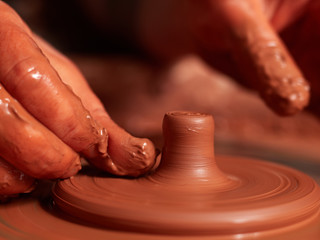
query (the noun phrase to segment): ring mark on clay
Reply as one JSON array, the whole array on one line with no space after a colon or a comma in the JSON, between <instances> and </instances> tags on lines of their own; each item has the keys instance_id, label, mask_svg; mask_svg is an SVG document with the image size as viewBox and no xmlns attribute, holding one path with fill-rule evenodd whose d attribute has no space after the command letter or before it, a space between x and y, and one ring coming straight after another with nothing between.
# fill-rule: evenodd
<instances>
[{"instance_id":1,"label":"ring mark on clay","mask_svg":"<svg viewBox=\"0 0 320 240\"><path fill-rule=\"evenodd\" d=\"M114 178L109 176L95 176L77 175L71 180L60 181L55 187L53 191L55 201L62 210L72 215L104 227L136 232L144 232L160 234L230 236L237 234L248 234L256 231L261 235L271 232L287 231L295 226L302 226L312 221L318 215L320 206L320 190L316 183L310 177L291 168L272 163L250 159L221 156L214 158L213 151L213 142L206 143L207 140L213 141L213 120L211 116L202 114L192 114L178 112L166 114L163 125L165 138L169 137L170 141L165 140L165 144L161 162L157 170L153 173L146 177L135 179ZM185 149L183 144L191 144L201 151L190 148ZM195 127L199 129L198 133L186 130Z\"/></svg>"}]
</instances>

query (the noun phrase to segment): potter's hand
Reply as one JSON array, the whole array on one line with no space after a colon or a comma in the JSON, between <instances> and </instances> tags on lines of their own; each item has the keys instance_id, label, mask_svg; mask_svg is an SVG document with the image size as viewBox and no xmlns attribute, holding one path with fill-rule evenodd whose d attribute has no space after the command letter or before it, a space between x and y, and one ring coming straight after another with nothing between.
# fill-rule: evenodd
<instances>
[{"instance_id":1,"label":"potter's hand","mask_svg":"<svg viewBox=\"0 0 320 240\"><path fill-rule=\"evenodd\" d=\"M79 154L83 155L96 166L115 174L136 176L142 174L152 166L155 156L154 148L151 142L145 139L136 139L115 124L109 117L101 103L90 89L82 75L71 62L38 37L34 35L26 25L13 10L0 0L0 143L0 196L9 195L29 191L32 187L34 178L44 178L48 179L61 178L66 178L76 174L81 167Z\"/></svg>"},{"instance_id":2,"label":"potter's hand","mask_svg":"<svg viewBox=\"0 0 320 240\"><path fill-rule=\"evenodd\" d=\"M252 0L210 0L204 1L191 0L182 2L168 1L156 1L158 5L148 6L148 1L144 1L144 7L141 11L141 18L139 24L141 37L144 42L153 52L166 58L171 58L192 51L197 53L204 57L210 64L253 88L257 89L264 100L273 110L282 115L290 115L302 110L309 102L309 85L276 32L286 28L292 23L297 23L291 30L291 37L289 46L303 51L297 52L297 57L304 56L303 60L297 58L304 71L308 73L310 65L314 66L309 55L313 53L314 58L319 59L320 47L316 47L317 53L313 52L309 46L312 35L317 36L318 27L310 28L305 33L302 29L307 26L300 26L296 20L311 14L310 9L313 9L315 20L320 19L316 14L314 7L310 8L311 1L299 0L295 1L277 0L270 1ZM308 56L302 53L305 48L310 49ZM316 77L320 73L319 68L315 67L317 72ZM156 8L155 12L149 11ZM296 45L301 41L302 45ZM313 43L318 42L313 39Z\"/></svg>"}]
</instances>

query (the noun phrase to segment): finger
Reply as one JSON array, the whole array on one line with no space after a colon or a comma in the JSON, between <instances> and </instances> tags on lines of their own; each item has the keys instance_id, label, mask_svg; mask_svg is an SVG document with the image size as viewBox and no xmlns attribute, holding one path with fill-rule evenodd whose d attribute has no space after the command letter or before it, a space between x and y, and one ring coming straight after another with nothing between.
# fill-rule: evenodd
<instances>
[{"instance_id":1,"label":"finger","mask_svg":"<svg viewBox=\"0 0 320 240\"><path fill-rule=\"evenodd\" d=\"M18 16L12 12L10 8L2 2L0 2L0 11L1 15L0 24L0 80L10 94L15 98L34 116L67 144L76 151L86 154L104 155L106 151L106 135L104 131L93 119L89 113L84 107L80 99L73 93L71 89L62 82L59 76L48 60L43 54L37 44L33 41L31 33Z\"/></svg>"},{"instance_id":2,"label":"finger","mask_svg":"<svg viewBox=\"0 0 320 240\"><path fill-rule=\"evenodd\" d=\"M145 173L153 167L156 155L153 143L147 139L136 138L132 136L113 122L105 110L101 102L92 91L80 72L71 62L42 40L38 38L36 38L39 45L43 48L51 63L59 73L59 74L66 83L71 86L76 94L81 97L84 105L100 125L107 129L109 138L108 141L108 155L104 157L99 156L89 159L91 163L99 168L117 175L121 175L138 176Z\"/></svg>"},{"instance_id":3,"label":"finger","mask_svg":"<svg viewBox=\"0 0 320 240\"><path fill-rule=\"evenodd\" d=\"M319 106L320 98L320 73L318 64L320 60L320 47L319 43L320 39L320 17L319 13L320 9L320 1L310 1L309 6L304 16L299 21L299 23L287 28L285 32L282 35L287 45L290 49L293 55L297 61L300 67L304 71L305 75L310 82L311 88L311 96L310 103L307 109L317 116L320 116L320 104Z\"/></svg>"},{"instance_id":4,"label":"finger","mask_svg":"<svg viewBox=\"0 0 320 240\"><path fill-rule=\"evenodd\" d=\"M282 0L280 1L264 1L265 5L269 5L263 8L266 9L264 10L269 9L269 10L266 14L270 21L273 27L277 32L281 32L283 30L288 26L289 26L296 21L303 15L304 15L308 8L311 2L308 0L297 0L293 1L289 0ZM274 5L272 6L270 8L270 5Z\"/></svg>"},{"instance_id":5,"label":"finger","mask_svg":"<svg viewBox=\"0 0 320 240\"><path fill-rule=\"evenodd\" d=\"M112 120L106 113L105 110L95 108L92 113L93 115L101 125L107 127L109 136L108 149L108 153L111 158L104 161L99 161L99 159L93 159L93 164L102 169L104 169L114 174L121 175L127 175L136 177L141 175L147 172L152 169L156 161L156 152L153 143L149 139L143 138L138 138L134 137L121 128L116 124Z\"/></svg>"},{"instance_id":6,"label":"finger","mask_svg":"<svg viewBox=\"0 0 320 240\"><path fill-rule=\"evenodd\" d=\"M11 165L7 163L7 162L0 158L0 198L7 197L9 197L16 194L22 193L26 193L32 191L34 188L34 178L31 177L18 170Z\"/></svg>"},{"instance_id":7,"label":"finger","mask_svg":"<svg viewBox=\"0 0 320 240\"><path fill-rule=\"evenodd\" d=\"M44 178L48 179L69 177L77 173L81 166L78 154L77 154L50 131L30 115L16 100L12 98L4 88L0 84L0 118L1 122L0 127L0 153L3 158L13 166L30 176L36 178Z\"/></svg>"},{"instance_id":8,"label":"finger","mask_svg":"<svg viewBox=\"0 0 320 240\"><path fill-rule=\"evenodd\" d=\"M303 109L309 103L309 85L289 53L280 39L269 24L261 9L260 2L255 0L248 0L242 1L229 0L225 1L212 1L215 7L219 7L222 18L226 22L229 27L233 42L233 49L235 53L235 59L244 74L253 88L257 89L267 105L280 115L291 115Z\"/></svg>"}]
</instances>

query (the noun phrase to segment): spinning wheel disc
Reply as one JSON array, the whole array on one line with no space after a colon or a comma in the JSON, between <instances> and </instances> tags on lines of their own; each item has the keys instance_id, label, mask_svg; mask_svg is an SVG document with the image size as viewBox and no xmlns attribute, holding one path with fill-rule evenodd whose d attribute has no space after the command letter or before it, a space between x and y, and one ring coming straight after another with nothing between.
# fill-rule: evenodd
<instances>
[{"instance_id":1,"label":"spinning wheel disc","mask_svg":"<svg viewBox=\"0 0 320 240\"><path fill-rule=\"evenodd\" d=\"M173 187L157 180L156 176L151 176L139 179L127 179L99 177L93 177L85 175L79 175L73 178L59 182L54 188L54 197L57 204L65 211L73 215L107 227L112 227L124 230L151 232L183 234L230 234L263 231L284 227L310 220L318 214L320 195L317 185L312 179L297 171L277 164L242 158L218 157L219 166L233 181L232 187L226 190L218 190L209 185L202 185L198 189L188 188L187 184Z\"/></svg>"},{"instance_id":2,"label":"spinning wheel disc","mask_svg":"<svg viewBox=\"0 0 320 240\"><path fill-rule=\"evenodd\" d=\"M196 235L202 234L209 235L227 235L274 231L308 223L319 216L320 200L320 191L318 185L308 176L291 168L272 163L243 158L225 157L218 157L215 162L213 147L213 120L211 116L196 113L182 112L173 112L166 115L164 121L164 132L165 142L163 150L161 163L157 171L146 177L135 179L127 179L102 176L92 176L81 174L69 179L58 182L53 190L54 201L62 210L72 215L99 225L123 230L167 234Z\"/></svg>"}]
</instances>

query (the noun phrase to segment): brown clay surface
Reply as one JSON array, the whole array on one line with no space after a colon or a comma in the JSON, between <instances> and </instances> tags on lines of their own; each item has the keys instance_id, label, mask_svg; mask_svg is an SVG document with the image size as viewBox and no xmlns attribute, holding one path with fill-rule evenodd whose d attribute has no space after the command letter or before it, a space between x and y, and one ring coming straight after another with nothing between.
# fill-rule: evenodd
<instances>
[{"instance_id":1,"label":"brown clay surface","mask_svg":"<svg viewBox=\"0 0 320 240\"><path fill-rule=\"evenodd\" d=\"M132 179L115 178L104 174L99 175L85 172L70 179L58 182L53 191L55 203L63 210L74 216L107 228L153 234L196 235L207 235L233 238L239 234L263 236L295 231L312 225L315 219L319 217L320 197L320 190L315 181L301 172L276 164L244 158L224 157L218 157L216 166L214 157L213 142L213 119L210 115L196 114L185 112L170 112L165 117L163 127L165 141L160 165L156 172L144 178ZM222 171L218 169L217 164Z\"/></svg>"},{"instance_id":2,"label":"brown clay surface","mask_svg":"<svg viewBox=\"0 0 320 240\"><path fill-rule=\"evenodd\" d=\"M55 189L55 201L62 209L79 218L85 219L103 226L130 231L182 234L202 234L225 235L264 231L308 222L318 215L319 201L319 191L312 179L303 174L291 169L274 164L246 159L240 159L224 157L219 158L220 166L230 178L235 178L235 185L227 189L216 189L215 185L189 186L187 177L185 185L172 186L156 175L145 178L134 180L115 178L100 176L94 177L86 175L81 175L59 183Z\"/></svg>"},{"instance_id":3,"label":"brown clay surface","mask_svg":"<svg viewBox=\"0 0 320 240\"><path fill-rule=\"evenodd\" d=\"M83 240L92 239L107 239L120 240L124 239L141 240L167 240L171 239L176 240L194 240L199 239L203 240L216 239L222 240L240 238L267 240L274 240L278 239L285 240L295 240L306 239L314 240L319 239L320 233L320 216L309 224L297 228L291 231L283 232L255 233L241 234L229 236L199 236L195 235L191 236L167 235L151 234L134 232L118 231L107 228L101 228L94 226L65 214L56 209L52 209L52 206L46 201L46 195L38 197L35 194L26 198L17 199L7 204L3 204L0 208L0 239L16 239L23 240L46 239L62 239L60 240L71 239ZM44 191L50 189L50 186L42 186L37 190Z\"/></svg>"},{"instance_id":4,"label":"brown clay surface","mask_svg":"<svg viewBox=\"0 0 320 240\"><path fill-rule=\"evenodd\" d=\"M164 151L167 156L158 169L155 173L147 177L133 180L113 177L89 168L84 168L80 174L70 180L61 182L56 186L63 185L63 195L67 197L69 189L73 191L71 197L75 200L79 191L83 191L78 204L85 198L90 202L85 206L89 211L97 207L97 203L101 203L106 207L113 205L120 209L113 209L111 213L119 219L129 214L126 210L132 210L134 205L139 208L135 217L140 218L153 207L156 211L146 218L156 216L155 220L161 223L159 216L166 217L171 216L184 222L191 222L196 218L182 219L182 215L192 214L201 220L206 220L206 212L213 217L213 221L218 221L212 210L216 209L220 215L224 212L232 215L234 221L226 214L221 217L222 224L229 220L233 226L240 225L246 227L247 233L236 233L234 229L228 233L227 224L223 232L217 232L213 235L194 232L198 225L189 224L192 230L187 229L182 235L150 233L134 231L114 230L119 226L100 227L60 211L48 197L51 184L38 187L39 195L35 191L32 195L1 206L0 211L0 238L7 239L131 239L145 240L192 239L267 239L271 240L276 239L319 239L320 233L320 217L317 212L308 209L307 205L316 207L317 203L313 205L311 200L319 197L316 185L309 177L293 169L275 164L266 162L247 159L228 157L216 157L219 168L226 174L219 174L219 170L214 164L203 169L212 169L204 174L193 172L195 178L186 178L182 172L190 170L186 167L189 163L194 166L194 162L187 162L182 159L175 161L178 166L173 166L169 156L170 150ZM211 161L198 161L207 164L214 161L212 147L207 147L206 159ZM262 225L262 221L277 216L274 222ZM105 212L101 208L97 218L102 218ZM188 128L187 132L195 135L195 128ZM206 178L215 179L215 184L204 181ZM170 175L170 170L178 170L179 174ZM90 192L95 191L94 195L90 198ZM106 203L106 199L116 201ZM249 227L257 229L251 232ZM255 231L259 228L266 231ZM235 201L239 207L235 209ZM86 190L88 195L82 195ZM207 138L214 138L208 134ZM190 158L185 160L193 159L189 152ZM275 222L279 223L275 229ZM185 209L191 207L190 211ZM250 225L251 220L254 226ZM221 208L217 209L219 204Z\"/></svg>"}]
</instances>

